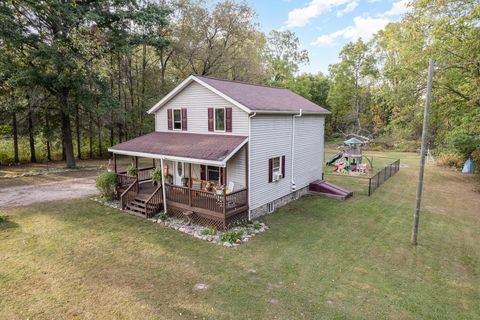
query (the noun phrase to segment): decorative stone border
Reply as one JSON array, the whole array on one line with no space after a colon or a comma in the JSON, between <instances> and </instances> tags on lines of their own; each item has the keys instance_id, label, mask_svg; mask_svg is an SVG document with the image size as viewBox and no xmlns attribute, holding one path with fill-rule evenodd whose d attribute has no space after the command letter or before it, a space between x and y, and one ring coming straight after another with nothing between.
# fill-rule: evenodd
<instances>
[{"instance_id":1,"label":"decorative stone border","mask_svg":"<svg viewBox=\"0 0 480 320\"><path fill-rule=\"evenodd\" d=\"M160 224L164 226L190 235L198 239L231 248L237 247L241 244L250 241L248 240L257 234L262 233L270 228L265 223L257 221L257 220L233 227L225 231L216 230L216 234L201 234L207 230L210 232L213 228L211 228L194 224L189 224L184 220L169 216L166 220L162 218L162 212L156 216L148 220L152 222ZM237 232L242 234L241 239L234 243L220 241L221 235L228 232ZM119 200L107 201L99 197L98 196L90 199L111 208L121 210Z\"/></svg>"}]
</instances>

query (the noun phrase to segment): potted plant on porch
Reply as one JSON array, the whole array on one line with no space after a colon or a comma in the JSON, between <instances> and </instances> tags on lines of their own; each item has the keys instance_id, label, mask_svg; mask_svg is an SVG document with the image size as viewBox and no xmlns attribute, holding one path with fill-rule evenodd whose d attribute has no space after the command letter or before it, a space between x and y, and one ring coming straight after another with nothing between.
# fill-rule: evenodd
<instances>
[{"instance_id":1,"label":"potted plant on porch","mask_svg":"<svg viewBox=\"0 0 480 320\"><path fill-rule=\"evenodd\" d=\"M134 164L130 164L127 168L127 176L132 177L133 177L137 176L138 172L138 168L135 167Z\"/></svg>"},{"instance_id":2,"label":"potted plant on porch","mask_svg":"<svg viewBox=\"0 0 480 320\"><path fill-rule=\"evenodd\" d=\"M159 185L162 181L162 170L158 168L155 168L151 170L150 175L152 180L152 184L155 186Z\"/></svg>"}]
</instances>

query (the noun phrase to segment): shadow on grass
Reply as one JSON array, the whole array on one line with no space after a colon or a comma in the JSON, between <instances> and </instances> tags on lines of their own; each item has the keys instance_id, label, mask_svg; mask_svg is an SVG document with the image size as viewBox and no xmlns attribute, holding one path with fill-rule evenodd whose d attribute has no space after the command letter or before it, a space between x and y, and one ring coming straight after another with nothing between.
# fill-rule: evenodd
<instances>
[{"instance_id":1,"label":"shadow on grass","mask_svg":"<svg viewBox=\"0 0 480 320\"><path fill-rule=\"evenodd\" d=\"M16 228L20 226L15 222L8 220L8 217L7 219L1 222L0 223L0 231L8 229Z\"/></svg>"}]
</instances>

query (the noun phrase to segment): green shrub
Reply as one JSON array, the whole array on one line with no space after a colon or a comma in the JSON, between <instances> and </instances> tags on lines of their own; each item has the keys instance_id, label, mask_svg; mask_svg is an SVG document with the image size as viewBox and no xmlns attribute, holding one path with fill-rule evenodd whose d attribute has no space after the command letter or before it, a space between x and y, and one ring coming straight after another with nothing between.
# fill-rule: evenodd
<instances>
[{"instance_id":1,"label":"green shrub","mask_svg":"<svg viewBox=\"0 0 480 320\"><path fill-rule=\"evenodd\" d=\"M253 227L255 230L259 230L261 228L261 224L259 223L255 223L254 222Z\"/></svg>"},{"instance_id":2,"label":"green shrub","mask_svg":"<svg viewBox=\"0 0 480 320\"><path fill-rule=\"evenodd\" d=\"M7 222L7 216L5 215L0 214L0 224Z\"/></svg>"},{"instance_id":3,"label":"green shrub","mask_svg":"<svg viewBox=\"0 0 480 320\"><path fill-rule=\"evenodd\" d=\"M217 229L214 227L208 227L208 228L201 231L201 234L204 235L212 235L212 236L217 234Z\"/></svg>"},{"instance_id":4,"label":"green shrub","mask_svg":"<svg viewBox=\"0 0 480 320\"><path fill-rule=\"evenodd\" d=\"M162 170L158 168L155 168L151 170L150 175L152 179L152 184L155 185L159 185L162 181Z\"/></svg>"},{"instance_id":5,"label":"green shrub","mask_svg":"<svg viewBox=\"0 0 480 320\"><path fill-rule=\"evenodd\" d=\"M164 212L162 212L161 214L160 212L159 218L162 222L166 221L168 219L168 215Z\"/></svg>"},{"instance_id":6,"label":"green shrub","mask_svg":"<svg viewBox=\"0 0 480 320\"><path fill-rule=\"evenodd\" d=\"M116 174L112 172L107 171L99 175L96 179L96 186L99 190L101 194L106 200L111 201L114 197L116 192L117 178Z\"/></svg>"},{"instance_id":7,"label":"green shrub","mask_svg":"<svg viewBox=\"0 0 480 320\"><path fill-rule=\"evenodd\" d=\"M220 236L220 240L224 242L234 243L242 239L243 232L242 232L229 231L224 233Z\"/></svg>"},{"instance_id":8,"label":"green shrub","mask_svg":"<svg viewBox=\"0 0 480 320\"><path fill-rule=\"evenodd\" d=\"M131 177L133 177L137 176L138 172L138 168L137 168L132 164L127 167L127 175Z\"/></svg>"},{"instance_id":9,"label":"green shrub","mask_svg":"<svg viewBox=\"0 0 480 320\"><path fill-rule=\"evenodd\" d=\"M463 159L462 155L454 153L449 152L445 152L440 154L439 154L436 159L436 163L441 166L449 167L462 168L464 163L464 159Z\"/></svg>"},{"instance_id":10,"label":"green shrub","mask_svg":"<svg viewBox=\"0 0 480 320\"><path fill-rule=\"evenodd\" d=\"M457 134L453 139L453 145L459 154L461 154L464 158L464 160L471 156L474 151L480 149L479 144L480 146L480 138L476 136L468 134Z\"/></svg>"}]
</instances>

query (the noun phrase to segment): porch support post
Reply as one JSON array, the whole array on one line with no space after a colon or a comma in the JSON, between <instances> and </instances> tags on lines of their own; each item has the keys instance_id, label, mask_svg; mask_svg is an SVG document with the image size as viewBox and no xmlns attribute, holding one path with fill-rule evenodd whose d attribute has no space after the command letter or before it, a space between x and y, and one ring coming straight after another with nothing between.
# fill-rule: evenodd
<instances>
[{"instance_id":1,"label":"porch support post","mask_svg":"<svg viewBox=\"0 0 480 320\"><path fill-rule=\"evenodd\" d=\"M189 179L188 177L189 185L188 189L189 201L189 205L191 208L192 204L192 176L191 163L189 163Z\"/></svg>"},{"instance_id":2,"label":"porch support post","mask_svg":"<svg viewBox=\"0 0 480 320\"><path fill-rule=\"evenodd\" d=\"M117 173L117 166L116 155L117 154L113 153L114 170L115 173Z\"/></svg>"},{"instance_id":3,"label":"porch support post","mask_svg":"<svg viewBox=\"0 0 480 320\"><path fill-rule=\"evenodd\" d=\"M156 159L152 158L152 165L154 169L155 167L155 160Z\"/></svg>"},{"instance_id":4,"label":"porch support post","mask_svg":"<svg viewBox=\"0 0 480 320\"><path fill-rule=\"evenodd\" d=\"M138 166L138 157L136 156L134 157L135 161L135 167L137 170L136 176L137 180L137 182L139 177Z\"/></svg>"},{"instance_id":5,"label":"porch support post","mask_svg":"<svg viewBox=\"0 0 480 320\"><path fill-rule=\"evenodd\" d=\"M161 160L162 180L162 191L163 201L164 213L167 213L167 201L166 196L165 183L164 166L164 160L163 158L159 159Z\"/></svg>"},{"instance_id":6,"label":"porch support post","mask_svg":"<svg viewBox=\"0 0 480 320\"><path fill-rule=\"evenodd\" d=\"M224 182L223 193L223 213L225 220L226 218L226 205L227 207L226 198L226 190L227 186L226 181L222 181ZM226 180L227 172L227 166L225 166L223 171L224 175L224 179Z\"/></svg>"}]
</instances>

